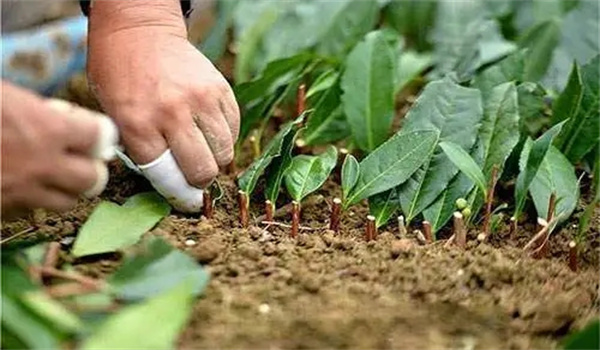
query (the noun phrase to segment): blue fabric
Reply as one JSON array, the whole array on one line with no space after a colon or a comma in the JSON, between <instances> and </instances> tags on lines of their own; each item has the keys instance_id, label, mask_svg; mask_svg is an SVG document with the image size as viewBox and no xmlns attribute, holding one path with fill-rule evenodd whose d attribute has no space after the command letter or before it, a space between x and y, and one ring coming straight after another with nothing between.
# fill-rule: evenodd
<instances>
[{"instance_id":1,"label":"blue fabric","mask_svg":"<svg viewBox=\"0 0 600 350\"><path fill-rule=\"evenodd\" d=\"M86 57L87 17L81 16L57 21L38 27L22 31L10 33L2 36L1 40L2 54L2 78L21 86L36 91L41 94L50 95L58 88L62 87L71 76L85 69Z\"/></svg>"}]
</instances>

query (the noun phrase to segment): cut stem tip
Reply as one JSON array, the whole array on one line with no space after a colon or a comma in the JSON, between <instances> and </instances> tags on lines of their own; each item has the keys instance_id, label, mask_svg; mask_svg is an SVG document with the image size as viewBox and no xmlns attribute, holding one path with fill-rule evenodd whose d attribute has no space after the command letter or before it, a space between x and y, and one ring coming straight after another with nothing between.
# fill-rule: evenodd
<instances>
[{"instance_id":1,"label":"cut stem tip","mask_svg":"<svg viewBox=\"0 0 600 350\"><path fill-rule=\"evenodd\" d=\"M376 222L376 218L371 215L367 215L367 220L365 232L365 237L367 242L376 239L377 233Z\"/></svg>"},{"instance_id":2,"label":"cut stem tip","mask_svg":"<svg viewBox=\"0 0 600 350\"><path fill-rule=\"evenodd\" d=\"M341 216L341 206L342 202L340 198L334 198L333 200L331 213L330 222L330 230L337 232L339 231L339 228Z\"/></svg>"}]
</instances>

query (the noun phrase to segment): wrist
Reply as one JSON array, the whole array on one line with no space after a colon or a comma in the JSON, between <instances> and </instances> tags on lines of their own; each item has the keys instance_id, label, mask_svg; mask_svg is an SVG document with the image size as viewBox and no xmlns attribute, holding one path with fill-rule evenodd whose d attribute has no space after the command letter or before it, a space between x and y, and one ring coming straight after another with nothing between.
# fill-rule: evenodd
<instances>
[{"instance_id":1,"label":"wrist","mask_svg":"<svg viewBox=\"0 0 600 350\"><path fill-rule=\"evenodd\" d=\"M98 0L93 2L93 8L90 13L89 28L90 43L98 38L121 33L144 31L151 40L151 35L162 34L174 35L185 38L187 37L187 32L184 20L181 11L181 7L178 0L156 0L152 1L140 0L116 1Z\"/></svg>"}]
</instances>

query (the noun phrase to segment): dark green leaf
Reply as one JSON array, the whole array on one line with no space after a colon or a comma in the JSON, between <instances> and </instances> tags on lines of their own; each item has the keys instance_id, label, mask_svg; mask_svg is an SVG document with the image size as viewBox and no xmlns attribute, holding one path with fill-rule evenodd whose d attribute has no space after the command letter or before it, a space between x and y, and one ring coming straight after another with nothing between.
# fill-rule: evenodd
<instances>
[{"instance_id":1,"label":"dark green leaf","mask_svg":"<svg viewBox=\"0 0 600 350\"><path fill-rule=\"evenodd\" d=\"M335 84L321 95L313 108L314 110L308 119L305 130L303 130L302 137L306 145L325 144L339 140L349 136L350 130L340 104L340 99L341 91L338 84Z\"/></svg>"},{"instance_id":2,"label":"dark green leaf","mask_svg":"<svg viewBox=\"0 0 600 350\"><path fill-rule=\"evenodd\" d=\"M600 320L594 320L583 329L571 335L565 340L563 349L567 350L595 350L600 348Z\"/></svg>"},{"instance_id":3,"label":"dark green leaf","mask_svg":"<svg viewBox=\"0 0 600 350\"><path fill-rule=\"evenodd\" d=\"M170 349L175 347L175 342L180 332L186 324L192 310L193 296L193 282L186 280L175 287L142 303L127 307L108 319L89 337L85 340L81 348L85 350L90 349Z\"/></svg>"},{"instance_id":4,"label":"dark green leaf","mask_svg":"<svg viewBox=\"0 0 600 350\"><path fill-rule=\"evenodd\" d=\"M249 196L253 191L259 179L263 174L266 168L271 164L272 160L281 155L282 149L286 136L296 129L304 117L303 115L297 119L284 125L281 130L277 133L264 150L262 155L257 159L247 168L245 172L240 175L238 179L239 188Z\"/></svg>"},{"instance_id":5,"label":"dark green leaf","mask_svg":"<svg viewBox=\"0 0 600 350\"><path fill-rule=\"evenodd\" d=\"M369 210L371 215L375 216L376 220L376 227L380 227L388 222L389 220L395 213L400 207L399 202L397 191L394 187L391 190L377 194L373 196L369 197Z\"/></svg>"},{"instance_id":6,"label":"dark green leaf","mask_svg":"<svg viewBox=\"0 0 600 350\"><path fill-rule=\"evenodd\" d=\"M148 298L162 293L178 285L184 281L190 282L192 287L192 294L199 295L208 283L209 275L194 259L182 252L175 249L159 237L151 237L137 254L127 257L121 266L108 280L112 291L119 299L132 300Z\"/></svg>"},{"instance_id":7,"label":"dark green leaf","mask_svg":"<svg viewBox=\"0 0 600 350\"><path fill-rule=\"evenodd\" d=\"M439 139L439 132L435 130L421 130L419 131L402 131L396 134L361 161L359 177L356 184L346 198L345 207L351 205L376 194L386 191L403 183L424 163L428 162Z\"/></svg>"},{"instance_id":8,"label":"dark green leaf","mask_svg":"<svg viewBox=\"0 0 600 350\"><path fill-rule=\"evenodd\" d=\"M552 193L556 194L556 207L554 212L554 216L560 215L563 220L568 218L576 208L579 197L579 186L574 167L571 164L559 150L551 146L546 155L535 177L530 186L529 190L534 202L539 217L547 218L549 200Z\"/></svg>"},{"instance_id":9,"label":"dark green leaf","mask_svg":"<svg viewBox=\"0 0 600 350\"><path fill-rule=\"evenodd\" d=\"M405 118L405 124L402 130L406 132L428 129L439 131L439 141L453 142L464 149L471 149L476 140L477 131L480 125L483 113L480 92L476 89L465 88L446 79L429 83ZM422 166L399 188L400 198L403 212L408 222L435 201L456 174L458 170L446 156L441 148L436 147L431 158L426 159Z\"/></svg>"},{"instance_id":10,"label":"dark green leaf","mask_svg":"<svg viewBox=\"0 0 600 350\"><path fill-rule=\"evenodd\" d=\"M464 173L460 172L451 180L446 190L445 189L430 206L423 211L424 218L431 223L433 232L439 231L451 218L453 214L457 209L455 203L458 198L466 198L468 194L474 187L474 183Z\"/></svg>"},{"instance_id":11,"label":"dark green leaf","mask_svg":"<svg viewBox=\"0 0 600 350\"><path fill-rule=\"evenodd\" d=\"M600 55L586 65L582 67L581 73L583 85L583 92L578 109L571 105L571 111L575 108L575 115L567 121L563 129L557 138L556 143L559 148L572 163L578 163L583 158L598 144L600 137L600 97L599 93L600 87L600 75L599 71L600 61ZM560 97L572 101L576 99L577 95L572 95L572 92L568 88Z\"/></svg>"},{"instance_id":12,"label":"dark green leaf","mask_svg":"<svg viewBox=\"0 0 600 350\"><path fill-rule=\"evenodd\" d=\"M342 166L341 175L342 188L343 198L344 203L348 197L348 196L357 183L360 171L360 166L354 155L348 154L345 159Z\"/></svg>"},{"instance_id":13,"label":"dark green leaf","mask_svg":"<svg viewBox=\"0 0 600 350\"><path fill-rule=\"evenodd\" d=\"M552 124L557 124L557 123L567 119L574 118L579 110L583 94L583 83L580 70L578 64L573 64L568 83L564 90L554 102L552 114ZM568 124L563 132L568 129ZM558 139L560 140L560 135Z\"/></svg>"},{"instance_id":14,"label":"dark green leaf","mask_svg":"<svg viewBox=\"0 0 600 350\"><path fill-rule=\"evenodd\" d=\"M371 152L387 139L394 114L395 68L394 56L385 39L384 35L380 30L368 34L352 51L346 59L346 69L342 77L342 88L343 92L342 99L343 108L351 128L355 140L360 149Z\"/></svg>"},{"instance_id":15,"label":"dark green leaf","mask_svg":"<svg viewBox=\"0 0 600 350\"><path fill-rule=\"evenodd\" d=\"M285 182L287 190L292 198L299 202L309 194L317 190L324 184L331 172L335 167L337 160L337 149L330 145L325 152L317 156L301 155L294 157L291 165L285 175Z\"/></svg>"},{"instance_id":16,"label":"dark green leaf","mask_svg":"<svg viewBox=\"0 0 600 350\"><path fill-rule=\"evenodd\" d=\"M272 202L271 203L275 204L279 195L281 188L281 184L285 174L288 171L292 164L292 152L298 132L290 132L284 139L280 156L274 158L266 170L266 180L265 197Z\"/></svg>"},{"instance_id":17,"label":"dark green leaf","mask_svg":"<svg viewBox=\"0 0 600 350\"><path fill-rule=\"evenodd\" d=\"M524 78L526 81L537 82L544 76L550 64L553 52L558 43L560 34L560 22L554 18L543 22L530 29L519 41L519 47L528 49Z\"/></svg>"},{"instance_id":18,"label":"dark green leaf","mask_svg":"<svg viewBox=\"0 0 600 350\"><path fill-rule=\"evenodd\" d=\"M523 135L539 135L544 128L549 125L549 118L546 117L548 110L547 104L544 100L547 94L545 90L538 84L529 82L525 82L518 85L517 87L520 121L520 130Z\"/></svg>"},{"instance_id":19,"label":"dark green leaf","mask_svg":"<svg viewBox=\"0 0 600 350\"><path fill-rule=\"evenodd\" d=\"M420 51L428 48L428 41L430 32L430 28L433 28L437 4L437 1L407 0L392 0L384 10L384 17L389 25L405 37L410 39L409 45Z\"/></svg>"},{"instance_id":20,"label":"dark green leaf","mask_svg":"<svg viewBox=\"0 0 600 350\"><path fill-rule=\"evenodd\" d=\"M492 91L492 89L499 85L509 82L523 82L525 75L525 67L526 51L522 50L508 56L496 64L495 64L484 70L475 77L472 85L480 90L484 99L485 100Z\"/></svg>"},{"instance_id":21,"label":"dark green leaf","mask_svg":"<svg viewBox=\"0 0 600 350\"><path fill-rule=\"evenodd\" d=\"M324 93L335 85L339 80L340 74L334 69L328 69L319 75L311 85L306 94L306 98L309 99L319 93L324 92Z\"/></svg>"},{"instance_id":22,"label":"dark green leaf","mask_svg":"<svg viewBox=\"0 0 600 350\"><path fill-rule=\"evenodd\" d=\"M559 132L566 121L564 121L556 125L541 136L537 140L533 141L530 147L524 147L521 158L520 165L521 170L518 176L515 188L515 199L516 201L514 217L518 219L523 208L529 188L535 177L554 139Z\"/></svg>"},{"instance_id":23,"label":"dark green leaf","mask_svg":"<svg viewBox=\"0 0 600 350\"><path fill-rule=\"evenodd\" d=\"M146 192L131 197L121 206L112 202L102 201L95 209L80 230L71 253L76 257L111 252L127 247L136 243L142 235L151 229L164 217L170 213L171 208L163 197L153 192Z\"/></svg>"},{"instance_id":24,"label":"dark green leaf","mask_svg":"<svg viewBox=\"0 0 600 350\"><path fill-rule=\"evenodd\" d=\"M476 184L483 195L484 199L487 195L487 189L486 180L482 171L470 155L463 149L459 146L451 142L440 142L439 145L443 150L446 155L457 168L466 175Z\"/></svg>"}]
</instances>

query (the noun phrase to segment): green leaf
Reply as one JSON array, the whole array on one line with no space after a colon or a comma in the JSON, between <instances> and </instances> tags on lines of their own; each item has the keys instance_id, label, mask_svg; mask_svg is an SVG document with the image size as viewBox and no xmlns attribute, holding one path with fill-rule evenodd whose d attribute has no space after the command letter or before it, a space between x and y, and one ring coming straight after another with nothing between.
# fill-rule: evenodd
<instances>
[{"instance_id":1,"label":"green leaf","mask_svg":"<svg viewBox=\"0 0 600 350\"><path fill-rule=\"evenodd\" d=\"M30 349L37 349L41 350L50 349L59 349L59 334L36 315L34 314L14 298L2 293L0 295L2 303L2 348L18 348L26 347ZM6 336L10 333L10 337Z\"/></svg>"},{"instance_id":2,"label":"green leaf","mask_svg":"<svg viewBox=\"0 0 600 350\"><path fill-rule=\"evenodd\" d=\"M411 50L407 50L400 53L398 61L396 87L395 91L398 92L400 91L429 67L432 65L432 56L429 54L422 54Z\"/></svg>"},{"instance_id":3,"label":"green leaf","mask_svg":"<svg viewBox=\"0 0 600 350\"><path fill-rule=\"evenodd\" d=\"M309 99L314 96L321 92L325 92L334 86L339 80L340 74L334 69L328 69L319 75L310 86L306 94L306 98Z\"/></svg>"},{"instance_id":4,"label":"green leaf","mask_svg":"<svg viewBox=\"0 0 600 350\"><path fill-rule=\"evenodd\" d=\"M437 19L432 38L434 45L434 59L437 66L431 76L436 77L442 77L451 72L456 72L461 80L467 77L483 65L497 60L515 50L515 45L505 40L502 36L497 23L486 18L486 10L481 2L465 1L440 1L438 5Z\"/></svg>"},{"instance_id":5,"label":"green leaf","mask_svg":"<svg viewBox=\"0 0 600 350\"><path fill-rule=\"evenodd\" d=\"M520 130L523 136L530 135L539 135L549 124L549 120L546 116L548 109L545 99L547 93L539 84L528 82L524 82L517 86L520 121Z\"/></svg>"},{"instance_id":6,"label":"green leaf","mask_svg":"<svg viewBox=\"0 0 600 350\"><path fill-rule=\"evenodd\" d=\"M84 326L81 320L76 315L72 313L57 301L49 297L48 295L41 291L30 291L25 293L21 297L21 299L25 305L43 319L62 331L70 333L76 333L83 330Z\"/></svg>"},{"instance_id":7,"label":"green leaf","mask_svg":"<svg viewBox=\"0 0 600 350\"><path fill-rule=\"evenodd\" d=\"M439 231L451 218L453 214L457 209L455 203L458 198L466 198L469 192L473 189L474 185L473 181L463 173L459 172L450 182L446 190L442 192L434 202L427 208L423 212L424 219L431 223L433 232Z\"/></svg>"},{"instance_id":8,"label":"green leaf","mask_svg":"<svg viewBox=\"0 0 600 350\"><path fill-rule=\"evenodd\" d=\"M358 181L360 170L360 166L358 162L354 156L349 153L344 160L341 171L341 183L343 196L343 200L345 203L351 191L355 186Z\"/></svg>"},{"instance_id":9,"label":"green leaf","mask_svg":"<svg viewBox=\"0 0 600 350\"><path fill-rule=\"evenodd\" d=\"M525 70L526 50L520 50L508 56L497 63L485 69L474 78L472 85L480 90L485 100L496 86L509 82L523 82L525 75Z\"/></svg>"},{"instance_id":10,"label":"green leaf","mask_svg":"<svg viewBox=\"0 0 600 350\"><path fill-rule=\"evenodd\" d=\"M351 133L347 122L342 110L340 99L341 91L337 83L328 90L323 93L313 108L314 110L308 119L305 130L302 133L302 138L307 145L325 144L345 138Z\"/></svg>"},{"instance_id":11,"label":"green leaf","mask_svg":"<svg viewBox=\"0 0 600 350\"><path fill-rule=\"evenodd\" d=\"M581 77L583 85L583 91L578 108L574 104L577 99L576 91L578 87L572 87L571 83L559 98L555 110L556 113L565 113L565 108L569 113L565 117L573 116L566 123L561 132L557 137L556 144L559 148L572 163L578 163L598 144L600 137L600 97L599 93L600 87L600 75L599 71L600 61L600 55L581 68ZM570 102L572 104L565 107Z\"/></svg>"},{"instance_id":12,"label":"green leaf","mask_svg":"<svg viewBox=\"0 0 600 350\"><path fill-rule=\"evenodd\" d=\"M600 51L600 42L598 39L598 32L600 32L600 22L598 19L598 13L600 13L600 5L598 1L582 0L584 1L570 1L567 3L576 3L576 7L563 18L559 45L554 51L551 63L546 75L543 80L544 85L557 91L561 91L567 82L573 61L584 64L597 56Z\"/></svg>"},{"instance_id":13,"label":"green leaf","mask_svg":"<svg viewBox=\"0 0 600 350\"><path fill-rule=\"evenodd\" d=\"M484 116L480 130L476 153L482 159L483 171L488 180L495 165L498 170L498 178L502 174L502 170L506 161L519 140L519 111L517 90L514 83L504 83L491 89L488 95L484 98Z\"/></svg>"},{"instance_id":14,"label":"green leaf","mask_svg":"<svg viewBox=\"0 0 600 350\"><path fill-rule=\"evenodd\" d=\"M386 41L385 36L380 30L368 34L352 51L346 59L346 69L342 77L342 105L355 140L360 149L371 152L387 139L394 113L395 69L394 56Z\"/></svg>"},{"instance_id":15,"label":"green leaf","mask_svg":"<svg viewBox=\"0 0 600 350\"><path fill-rule=\"evenodd\" d=\"M111 252L127 247L136 243L142 235L151 229L164 217L170 213L171 208L163 197L153 192L146 192L131 197L121 206L112 202L102 201L95 209L80 230L71 253L76 257Z\"/></svg>"},{"instance_id":16,"label":"green leaf","mask_svg":"<svg viewBox=\"0 0 600 350\"><path fill-rule=\"evenodd\" d=\"M574 167L559 150L551 146L530 186L529 190L534 202L539 217L547 218L549 200L552 193L556 194L556 207L554 212L554 216L561 214L562 221L566 219L572 214L576 207L579 199L579 186Z\"/></svg>"},{"instance_id":17,"label":"green leaf","mask_svg":"<svg viewBox=\"0 0 600 350\"><path fill-rule=\"evenodd\" d=\"M429 83L406 116L403 130L407 132L426 129L439 131L439 141L453 142L464 149L471 149L475 143L483 112L480 92L476 89L465 88L454 83L447 79ZM439 195L443 192L458 170L446 156L441 148L436 147L431 158L427 159L417 171L399 189L401 205L405 216L408 222L434 202Z\"/></svg>"},{"instance_id":18,"label":"green leaf","mask_svg":"<svg viewBox=\"0 0 600 350\"><path fill-rule=\"evenodd\" d=\"M85 350L92 349L170 349L175 347L175 342L180 332L186 324L192 310L193 296L193 284L187 280L168 290L168 291L150 299L143 303L127 307L115 315L110 317L99 327L95 333L85 340L81 348Z\"/></svg>"},{"instance_id":19,"label":"green leaf","mask_svg":"<svg viewBox=\"0 0 600 350\"><path fill-rule=\"evenodd\" d=\"M530 29L519 41L520 48L528 48L524 80L535 82L539 81L545 74L550 64L552 53L557 45L559 40L560 30L560 22L554 18L543 22Z\"/></svg>"},{"instance_id":20,"label":"green leaf","mask_svg":"<svg viewBox=\"0 0 600 350\"><path fill-rule=\"evenodd\" d=\"M253 191L259 179L274 159L280 156L283 148L286 137L298 127L304 117L302 116L295 120L287 123L282 128L269 143L263 152L263 154L257 159L239 176L238 181L239 188L249 196Z\"/></svg>"},{"instance_id":21,"label":"green leaf","mask_svg":"<svg viewBox=\"0 0 600 350\"><path fill-rule=\"evenodd\" d=\"M283 142L280 156L273 159L273 160L266 170L266 180L265 197L273 203L273 205L275 204L279 195L281 188L281 184L286 173L290 168L292 164L292 152L298 132L291 132L285 137Z\"/></svg>"},{"instance_id":22,"label":"green leaf","mask_svg":"<svg viewBox=\"0 0 600 350\"><path fill-rule=\"evenodd\" d=\"M207 284L209 279L208 273L192 258L186 254L174 248L159 237L151 237L135 255L128 256L119 268L108 280L112 291L119 299L128 300L145 299L165 292L185 281L191 283L191 292L195 295L200 294Z\"/></svg>"},{"instance_id":23,"label":"green leaf","mask_svg":"<svg viewBox=\"0 0 600 350\"><path fill-rule=\"evenodd\" d=\"M566 350L594 350L600 348L600 320L594 320L583 329L569 336L564 342L563 348Z\"/></svg>"},{"instance_id":24,"label":"green leaf","mask_svg":"<svg viewBox=\"0 0 600 350\"><path fill-rule=\"evenodd\" d=\"M412 47L413 45L417 50L422 51L429 48L428 41L430 32L433 27L437 5L437 1L407 0L392 0L384 10L384 17L387 23L406 38L410 38Z\"/></svg>"},{"instance_id":25,"label":"green leaf","mask_svg":"<svg viewBox=\"0 0 600 350\"><path fill-rule=\"evenodd\" d=\"M552 120L552 124L556 124L561 121L575 117L579 109L582 100L583 92L583 83L579 66L574 62L567 85L564 90L553 103ZM563 131L563 133L567 129L567 125Z\"/></svg>"},{"instance_id":26,"label":"green leaf","mask_svg":"<svg viewBox=\"0 0 600 350\"><path fill-rule=\"evenodd\" d=\"M237 1L225 0L220 0L216 2L217 10L217 18L207 37L201 42L200 49L203 54L213 62L215 62L221 58L226 48L228 38L227 33L228 29L232 23L235 8L238 3Z\"/></svg>"},{"instance_id":27,"label":"green leaf","mask_svg":"<svg viewBox=\"0 0 600 350\"><path fill-rule=\"evenodd\" d=\"M522 210L527 196L527 192L537 173L554 139L559 132L566 121L563 121L553 127L533 142L529 141L531 147L525 146L521 156L520 166L521 170L518 176L515 188L515 199L516 201L514 217L518 219Z\"/></svg>"},{"instance_id":28,"label":"green leaf","mask_svg":"<svg viewBox=\"0 0 600 350\"><path fill-rule=\"evenodd\" d=\"M377 194L368 198L370 214L376 218L376 227L380 227L387 223L390 219L400 207L399 202L397 191L394 187L391 190Z\"/></svg>"},{"instance_id":29,"label":"green leaf","mask_svg":"<svg viewBox=\"0 0 600 350\"><path fill-rule=\"evenodd\" d=\"M423 163L428 162L439 139L439 132L435 130L423 130L419 131L401 131L395 135L362 160L360 164L360 172L356 184L346 198L345 208L367 198L395 187L405 182Z\"/></svg>"},{"instance_id":30,"label":"green leaf","mask_svg":"<svg viewBox=\"0 0 600 350\"><path fill-rule=\"evenodd\" d=\"M337 149L330 145L325 152L317 156L300 155L293 158L292 163L285 175L285 181L286 187L292 198L299 202L309 194L317 190L324 184L331 172L335 167L337 160Z\"/></svg>"},{"instance_id":31,"label":"green leaf","mask_svg":"<svg viewBox=\"0 0 600 350\"><path fill-rule=\"evenodd\" d=\"M466 175L476 184L483 195L484 199L487 195L487 191L486 180L481 169L469 154L459 146L451 142L441 142L439 145L447 156L457 168Z\"/></svg>"}]
</instances>

